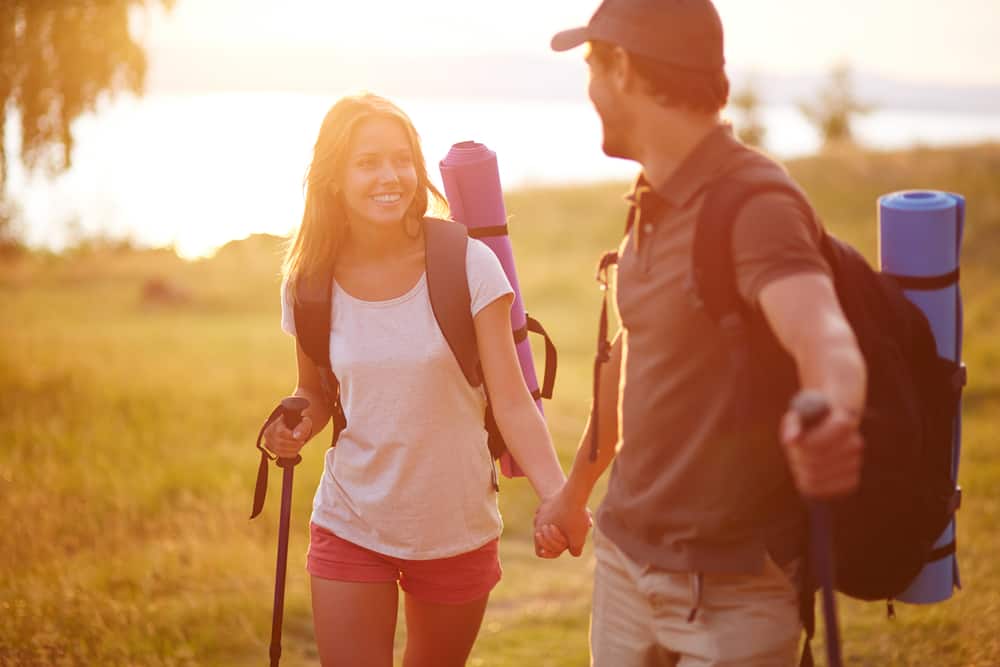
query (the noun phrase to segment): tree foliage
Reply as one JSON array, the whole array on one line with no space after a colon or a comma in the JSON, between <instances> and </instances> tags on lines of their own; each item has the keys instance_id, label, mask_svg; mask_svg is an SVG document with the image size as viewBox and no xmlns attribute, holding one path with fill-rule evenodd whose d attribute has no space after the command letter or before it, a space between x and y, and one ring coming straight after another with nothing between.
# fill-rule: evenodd
<instances>
[{"instance_id":1,"label":"tree foliage","mask_svg":"<svg viewBox=\"0 0 1000 667\"><path fill-rule=\"evenodd\" d=\"M753 82L747 82L741 90L734 95L731 101L732 107L740 113L740 119L736 126L736 132L739 139L744 143L754 147L763 148L767 130L760 115L761 101Z\"/></svg>"},{"instance_id":2,"label":"tree foliage","mask_svg":"<svg viewBox=\"0 0 1000 667\"><path fill-rule=\"evenodd\" d=\"M9 160L19 158L29 169L43 167L53 174L70 167L73 144L72 122L84 112L93 110L101 94L125 91L142 94L147 64L143 47L133 39L129 31L129 17L131 8L145 4L150 0L0 0L0 197L4 191ZM9 156L3 140L10 111L16 111L20 121L21 146L19 156ZM174 0L159 0L168 9Z\"/></svg>"},{"instance_id":3,"label":"tree foliage","mask_svg":"<svg viewBox=\"0 0 1000 667\"><path fill-rule=\"evenodd\" d=\"M817 102L799 102L799 109L818 130L823 140L825 146L853 143L854 139L852 128L852 123L854 116L871 112L873 107L860 101L854 93L850 67L843 64L833 68L828 84L820 93Z\"/></svg>"}]
</instances>

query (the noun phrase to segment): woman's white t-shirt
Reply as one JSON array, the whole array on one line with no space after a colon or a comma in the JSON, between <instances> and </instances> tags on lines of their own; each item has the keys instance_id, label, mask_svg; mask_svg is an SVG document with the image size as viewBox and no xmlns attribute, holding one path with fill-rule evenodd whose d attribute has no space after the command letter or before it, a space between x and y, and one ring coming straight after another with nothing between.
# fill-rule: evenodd
<instances>
[{"instance_id":1,"label":"woman's white t-shirt","mask_svg":"<svg viewBox=\"0 0 1000 667\"><path fill-rule=\"evenodd\" d=\"M407 559L428 559L452 556L478 548L501 534L502 524L492 483L493 462L487 446L484 416L486 401L482 387L471 388L442 334L431 308L425 275L404 295L386 301L364 301L347 294L334 280L332 330L330 340L331 365L340 383L342 402L348 425L333 449L327 450L323 474L314 498L312 521L349 541L382 554ZM483 242L469 239L466 262L473 317L480 309L512 291L499 260ZM293 310L284 284L282 288L282 329L295 336Z\"/></svg>"}]
</instances>

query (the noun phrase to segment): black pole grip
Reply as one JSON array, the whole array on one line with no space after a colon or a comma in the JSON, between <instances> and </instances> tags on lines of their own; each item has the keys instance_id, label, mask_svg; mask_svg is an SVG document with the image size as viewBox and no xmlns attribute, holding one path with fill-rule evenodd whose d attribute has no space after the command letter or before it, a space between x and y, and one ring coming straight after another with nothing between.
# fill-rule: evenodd
<instances>
[{"instance_id":1,"label":"black pole grip","mask_svg":"<svg viewBox=\"0 0 1000 667\"><path fill-rule=\"evenodd\" d=\"M309 401L303 397L295 396L290 396L283 399L280 404L281 412L281 417L286 427L293 430L301 421L303 415L303 411L309 406ZM292 458L279 457L276 462L279 467L284 468L297 465L302 460L300 454Z\"/></svg>"},{"instance_id":2,"label":"black pole grip","mask_svg":"<svg viewBox=\"0 0 1000 667\"><path fill-rule=\"evenodd\" d=\"M278 542L272 622L272 632L269 653L271 667L278 667L282 651L281 642L287 561L288 540L291 508L294 466L301 461L301 455L294 458L278 458L277 465L283 468L283 475L281 509L279 520ZM280 404L280 413L286 427L293 430L301 421L303 412L309 405L309 400L296 396L283 398Z\"/></svg>"},{"instance_id":3,"label":"black pole grip","mask_svg":"<svg viewBox=\"0 0 1000 667\"><path fill-rule=\"evenodd\" d=\"M283 399L280 404L282 418L287 428L292 429L300 423L303 415L303 411L309 407L309 401L303 397L295 396L290 396Z\"/></svg>"},{"instance_id":4,"label":"black pole grip","mask_svg":"<svg viewBox=\"0 0 1000 667\"><path fill-rule=\"evenodd\" d=\"M834 589L835 565L833 555L832 525L833 519L829 502L812 499L807 499L810 529L810 553L812 570L822 590L822 601L825 629L825 640L829 667L842 667L842 658L839 625ZM803 390L792 399L789 410L797 412L801 421L803 434L816 427L826 419L830 412L830 406L823 394L814 390Z\"/></svg>"},{"instance_id":5,"label":"black pole grip","mask_svg":"<svg viewBox=\"0 0 1000 667\"><path fill-rule=\"evenodd\" d=\"M813 390L803 390L792 399L790 409L798 413L802 424L803 433L807 432L821 423L829 414L830 408L826 399L820 392Z\"/></svg>"}]
</instances>

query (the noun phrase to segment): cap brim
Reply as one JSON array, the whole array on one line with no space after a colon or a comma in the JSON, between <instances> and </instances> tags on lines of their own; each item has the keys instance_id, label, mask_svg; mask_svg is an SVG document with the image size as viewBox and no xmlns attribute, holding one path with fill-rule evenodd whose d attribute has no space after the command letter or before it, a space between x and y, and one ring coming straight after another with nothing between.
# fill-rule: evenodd
<instances>
[{"instance_id":1,"label":"cap brim","mask_svg":"<svg viewBox=\"0 0 1000 667\"><path fill-rule=\"evenodd\" d=\"M560 52L569 50L577 47L588 41L590 38L587 26L568 30L557 33L551 40L551 48L555 51Z\"/></svg>"}]
</instances>

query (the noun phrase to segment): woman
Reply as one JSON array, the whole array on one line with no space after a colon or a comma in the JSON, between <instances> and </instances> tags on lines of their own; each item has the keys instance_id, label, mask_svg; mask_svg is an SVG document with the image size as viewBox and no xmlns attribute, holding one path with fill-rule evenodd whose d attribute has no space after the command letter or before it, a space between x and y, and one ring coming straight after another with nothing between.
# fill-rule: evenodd
<instances>
[{"instance_id":1,"label":"woman","mask_svg":"<svg viewBox=\"0 0 1000 667\"><path fill-rule=\"evenodd\" d=\"M305 213L284 265L282 328L295 335L292 301L296 279L332 262L334 283L331 357L348 426L326 456L324 472L315 496L307 568L310 573L315 633L323 665L391 665L399 586L404 592L408 633L404 661L406 667L463 665L475 641L490 592L501 576L497 547L502 525L488 471L493 470L483 425L484 389L470 386L438 329L427 292L422 224L431 195L443 208L445 199L429 181L416 130L406 115L388 100L369 94L341 98L322 122L308 175ZM546 428L523 381L510 329L511 288L497 259L485 244L469 239L466 262L476 335L483 374L500 432L541 500L557 491L565 481ZM330 418L318 371L298 343L298 395L310 400L301 424L292 433L278 420L265 431L266 447L279 456L292 457Z\"/></svg>"}]
</instances>

